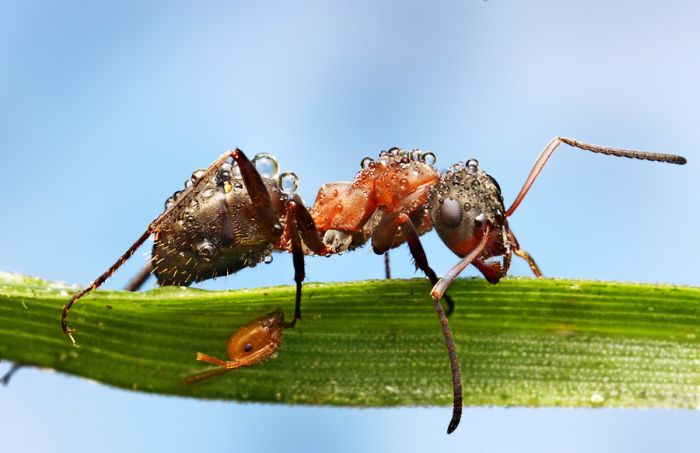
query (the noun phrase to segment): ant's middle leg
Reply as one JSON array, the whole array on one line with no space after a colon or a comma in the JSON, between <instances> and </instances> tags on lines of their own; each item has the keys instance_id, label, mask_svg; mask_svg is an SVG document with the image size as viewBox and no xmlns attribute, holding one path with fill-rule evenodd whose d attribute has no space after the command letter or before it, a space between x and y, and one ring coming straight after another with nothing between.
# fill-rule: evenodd
<instances>
[{"instance_id":1,"label":"ant's middle leg","mask_svg":"<svg viewBox=\"0 0 700 453\"><path fill-rule=\"evenodd\" d=\"M409 249L414 260L416 268L420 269L428 278L433 286L437 284L439 278L428 262L427 257L420 241L416 241L418 234L408 214L402 213L390 216L387 220L383 220L373 233L372 238L372 243L375 253L386 253L393 244L393 241L399 228L403 228L407 229L406 239L409 245ZM444 294L442 298L445 302L447 306L446 314L449 316L454 312L455 304L453 300L448 294Z\"/></svg>"},{"instance_id":2,"label":"ant's middle leg","mask_svg":"<svg viewBox=\"0 0 700 453\"><path fill-rule=\"evenodd\" d=\"M285 327L294 327L296 323L301 317L301 307L302 285L305 276L304 245L313 252L319 255L326 255L328 251L322 240L311 215L298 196L295 195L287 204L286 225L291 242L291 247L294 269L295 273L294 278L296 286L295 307L293 320L285 323Z\"/></svg>"},{"instance_id":3,"label":"ant's middle leg","mask_svg":"<svg viewBox=\"0 0 700 453\"><path fill-rule=\"evenodd\" d=\"M385 279L391 279L391 273L390 262L389 251L385 251L387 252L384 252L384 259L385 275Z\"/></svg>"}]
</instances>

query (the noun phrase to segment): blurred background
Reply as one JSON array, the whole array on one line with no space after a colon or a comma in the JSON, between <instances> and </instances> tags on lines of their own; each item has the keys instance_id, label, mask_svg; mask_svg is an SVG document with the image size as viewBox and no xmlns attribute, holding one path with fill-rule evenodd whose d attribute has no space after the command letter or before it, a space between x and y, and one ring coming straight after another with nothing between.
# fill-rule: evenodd
<instances>
[{"instance_id":1,"label":"blurred background","mask_svg":"<svg viewBox=\"0 0 700 453\"><path fill-rule=\"evenodd\" d=\"M700 81L700 4L692 1L442 1L266 2L0 1L0 193L4 204L0 224L0 269L87 285L135 240L194 169L205 167L224 151L238 146L250 154L267 151L277 156L282 170L292 170L300 177L300 194L310 205L323 182L352 180L361 160L393 145L435 151L440 168L474 157L500 182L507 204L514 199L541 148L556 134L608 145L683 154L690 162L684 167L616 159L560 147L510 222L523 247L532 253L547 276L700 285L696 262L700 219L698 189ZM0 449L7 451L186 451L190 450L421 451L429 449L466 452L536 451L541 452L695 451L700 412L664 411L468 408L455 435L445 436L450 408L349 409L204 402L134 393L91 384L84 380L26 368L0 394ZM309 281L341 281L383 277L383 261L368 248L339 257L307 259ZM273 262L201 286L207 288L239 288L293 283L291 256L276 255ZM423 239L431 264L441 275L457 261L432 232ZM391 252L394 277L415 277L406 247ZM119 289L145 261L146 246L106 286ZM529 275L526 264L516 259L511 274Z\"/></svg>"}]
</instances>

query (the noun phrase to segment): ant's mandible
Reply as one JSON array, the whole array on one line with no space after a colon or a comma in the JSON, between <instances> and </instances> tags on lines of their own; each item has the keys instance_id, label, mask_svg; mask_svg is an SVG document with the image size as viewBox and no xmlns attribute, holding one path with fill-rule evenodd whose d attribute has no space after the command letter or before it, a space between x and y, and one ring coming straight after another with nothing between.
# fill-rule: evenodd
<instances>
[{"instance_id":1,"label":"ant's mandible","mask_svg":"<svg viewBox=\"0 0 700 453\"><path fill-rule=\"evenodd\" d=\"M431 294L442 328L451 365L454 395L452 418L448 427L448 434L456 429L462 413L462 389L458 358L445 312L440 302L444 297L450 313L455 305L445 293L449 285L469 264L473 264L490 283L497 283L508 271L513 253L525 259L536 276L542 275L534 260L519 245L506 220L517 208L553 152L563 143L583 150L622 157L678 164L686 164L686 159L679 156L613 148L557 137L544 148L513 204L506 211L498 182L479 168L477 160L453 166L441 175L433 167L435 154L395 148L381 153L377 162L367 157L353 182L327 184L321 187L310 213L295 192L297 180L293 172L276 176L276 161L268 154L258 154L251 163L239 149L221 155L209 168L195 172L182 190L166 201L166 210L155 219L137 241L106 271L67 302L62 313L62 330L75 342L66 318L72 305L84 295L100 286L153 234L154 242L151 261L130 285L130 289L138 288L152 272L160 285L184 285L231 273L265 260L274 251L292 252L296 287L294 319L287 323L276 311L243 327L230 340L228 363L199 353L197 359L217 364L225 370L258 363L277 351L283 328L293 327L300 318L301 285L304 278L304 255L313 254L329 256L359 247L370 241L375 252L381 254L406 242L418 268L422 270L434 285ZM439 280L429 265L419 237L434 227L442 241L462 259ZM232 355L231 346L240 335L257 339ZM257 170L266 164L274 169L261 175Z\"/></svg>"}]
</instances>

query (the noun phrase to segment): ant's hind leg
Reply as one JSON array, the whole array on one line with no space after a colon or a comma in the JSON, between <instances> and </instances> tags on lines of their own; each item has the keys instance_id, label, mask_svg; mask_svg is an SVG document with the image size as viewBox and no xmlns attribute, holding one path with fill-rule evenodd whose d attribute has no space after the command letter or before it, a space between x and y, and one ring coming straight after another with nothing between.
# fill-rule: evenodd
<instances>
[{"instance_id":1,"label":"ant's hind leg","mask_svg":"<svg viewBox=\"0 0 700 453\"><path fill-rule=\"evenodd\" d=\"M19 363L13 363L10 368L0 379L0 383L3 385L8 385L10 380L14 374L21 368L25 366Z\"/></svg>"},{"instance_id":2,"label":"ant's hind leg","mask_svg":"<svg viewBox=\"0 0 700 453\"><path fill-rule=\"evenodd\" d=\"M129 291L134 292L139 290L148 279L154 270L152 262L149 261L127 284L124 288L125 291Z\"/></svg>"},{"instance_id":3,"label":"ant's hind leg","mask_svg":"<svg viewBox=\"0 0 700 453\"><path fill-rule=\"evenodd\" d=\"M223 154L213 162L191 186L183 191L176 201L150 223L142 235L119 257L115 263L99 276L88 286L74 294L68 302L64 305L61 316L61 325L64 334L68 335L74 345L78 346L72 334L74 330L68 325L68 315L73 305L81 298L90 292L97 289L121 267L152 234L157 234L161 227L172 220L172 216L180 210L182 206L187 206L199 192L200 188L210 180L226 161L243 153L239 150L234 150Z\"/></svg>"}]
</instances>

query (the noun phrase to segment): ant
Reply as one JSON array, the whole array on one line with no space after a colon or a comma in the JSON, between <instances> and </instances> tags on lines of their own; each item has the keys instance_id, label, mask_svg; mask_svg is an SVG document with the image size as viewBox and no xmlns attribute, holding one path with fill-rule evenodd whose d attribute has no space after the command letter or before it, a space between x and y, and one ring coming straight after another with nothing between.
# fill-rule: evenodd
<instances>
[{"instance_id":1,"label":"ant","mask_svg":"<svg viewBox=\"0 0 700 453\"><path fill-rule=\"evenodd\" d=\"M224 153L209 168L195 172L183 191L177 192L166 203L166 208L127 251L89 286L75 294L65 305L62 314L62 329L76 344L66 318L75 301L101 285L153 234L154 240L151 261L130 286L137 287L153 272L161 285L184 285L231 273L265 260L274 251L292 252L296 290L294 319L290 322L278 321L263 325L255 321L239 330L264 341L244 343L243 353L230 350L234 336L229 344L229 362L224 362L199 353L197 358L228 369L260 362L276 351L281 340L281 329L293 327L301 317L300 301L306 253L327 256L351 250L371 241L375 253L382 254L406 242L418 269L424 272L433 286L431 296L442 327L452 371L453 389L453 414L447 432L452 433L460 422L462 408L462 389L458 358L446 314L439 300L445 298L449 314L455 306L445 293L448 287L469 264L473 264L490 283L497 283L508 271L513 253L526 260L536 277L543 276L533 258L520 247L507 221L517 208L553 152L563 143L583 150L622 157L678 164L687 163L681 156L621 149L589 144L557 136L542 151L520 192L508 210L504 206L501 190L496 180L481 170L476 160L456 164L440 175L434 167L434 153L394 148L380 153L379 159L364 158L354 182L325 184L319 192L310 212L295 192L298 178L292 173L286 173L275 179L277 163L269 154L258 154L251 163L240 149ZM419 237L433 228L449 248L462 259L439 280L430 266ZM274 170L261 176L258 163L272 164Z\"/></svg>"}]
</instances>

